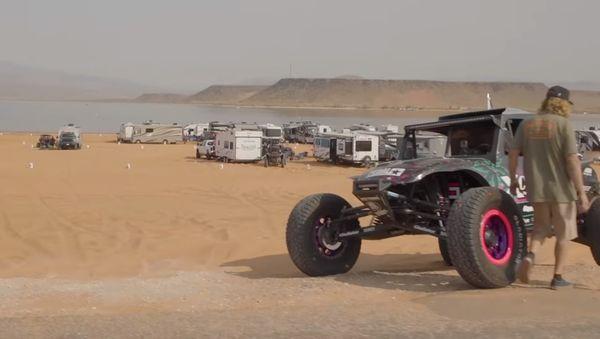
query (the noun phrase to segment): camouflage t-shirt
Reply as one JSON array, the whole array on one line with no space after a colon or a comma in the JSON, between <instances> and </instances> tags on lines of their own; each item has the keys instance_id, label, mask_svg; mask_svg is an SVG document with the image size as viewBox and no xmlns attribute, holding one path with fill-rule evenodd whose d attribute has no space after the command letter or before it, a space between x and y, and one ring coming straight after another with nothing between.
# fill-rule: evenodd
<instances>
[{"instance_id":1,"label":"camouflage t-shirt","mask_svg":"<svg viewBox=\"0 0 600 339\"><path fill-rule=\"evenodd\" d=\"M568 175L566 159L568 155L577 153L575 134L571 124L566 118L553 114L539 114L534 117L526 120L521 123L516 133L513 148L520 150L524 158L523 160L527 195L530 202L552 202L565 203L577 200L575 188Z\"/></svg>"}]
</instances>

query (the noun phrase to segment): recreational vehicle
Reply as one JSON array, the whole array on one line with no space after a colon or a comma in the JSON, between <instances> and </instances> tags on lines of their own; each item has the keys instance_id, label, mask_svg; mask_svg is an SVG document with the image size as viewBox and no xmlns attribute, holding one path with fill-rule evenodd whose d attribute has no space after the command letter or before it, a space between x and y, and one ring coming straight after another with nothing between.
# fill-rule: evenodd
<instances>
[{"instance_id":1,"label":"recreational vehicle","mask_svg":"<svg viewBox=\"0 0 600 339\"><path fill-rule=\"evenodd\" d=\"M183 128L175 123L173 124L163 124L150 121L141 124L134 125L133 132L132 141L136 143L158 143L169 144L183 141Z\"/></svg>"},{"instance_id":2,"label":"recreational vehicle","mask_svg":"<svg viewBox=\"0 0 600 339\"><path fill-rule=\"evenodd\" d=\"M344 136L344 137L336 141L336 152L334 161L338 161L352 163L359 163L365 166L370 166L372 163L380 160L379 153L379 142L380 140L378 135L374 135L359 133L353 133L353 134Z\"/></svg>"},{"instance_id":3,"label":"recreational vehicle","mask_svg":"<svg viewBox=\"0 0 600 339\"><path fill-rule=\"evenodd\" d=\"M215 156L219 159L226 162L254 162L259 161L262 157L262 142L263 132L259 130L251 130L229 129L231 130L221 131L216 133Z\"/></svg>"},{"instance_id":4,"label":"recreational vehicle","mask_svg":"<svg viewBox=\"0 0 600 339\"><path fill-rule=\"evenodd\" d=\"M60 129L58 133L58 140L57 144L59 149L80 149L81 147L80 128L75 126L72 124L68 124Z\"/></svg>"}]
</instances>

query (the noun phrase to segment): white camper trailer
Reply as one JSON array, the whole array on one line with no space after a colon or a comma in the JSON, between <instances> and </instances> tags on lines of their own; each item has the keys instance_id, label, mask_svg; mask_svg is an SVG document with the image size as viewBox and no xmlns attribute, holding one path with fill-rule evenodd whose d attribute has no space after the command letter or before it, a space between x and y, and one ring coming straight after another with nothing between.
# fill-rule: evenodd
<instances>
[{"instance_id":1,"label":"white camper trailer","mask_svg":"<svg viewBox=\"0 0 600 339\"><path fill-rule=\"evenodd\" d=\"M354 133L349 135L344 135L336 140L336 152L334 161L339 161L353 163L359 163L368 166L380 160L379 153L379 146L380 137L376 135L358 133Z\"/></svg>"},{"instance_id":2,"label":"white camper trailer","mask_svg":"<svg viewBox=\"0 0 600 339\"><path fill-rule=\"evenodd\" d=\"M183 140L183 130L182 126L175 124L164 124L148 121L141 124L134 125L132 141L136 143L157 143L170 144L184 141Z\"/></svg>"},{"instance_id":3,"label":"white camper trailer","mask_svg":"<svg viewBox=\"0 0 600 339\"><path fill-rule=\"evenodd\" d=\"M121 124L119 131L117 135L117 140L118 142L129 143L133 142L133 136L135 124L128 122L126 123Z\"/></svg>"},{"instance_id":4,"label":"white camper trailer","mask_svg":"<svg viewBox=\"0 0 600 339\"><path fill-rule=\"evenodd\" d=\"M262 156L262 142L263 132L259 130L249 130L229 129L231 130L221 131L216 133L215 148L215 156L220 159L226 162L255 162L260 160Z\"/></svg>"}]
</instances>

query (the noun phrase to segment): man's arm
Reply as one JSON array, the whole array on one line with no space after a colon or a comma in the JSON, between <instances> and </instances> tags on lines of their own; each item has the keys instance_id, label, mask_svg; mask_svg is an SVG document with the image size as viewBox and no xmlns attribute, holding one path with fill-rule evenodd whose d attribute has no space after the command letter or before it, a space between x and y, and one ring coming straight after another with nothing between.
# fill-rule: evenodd
<instances>
[{"instance_id":1,"label":"man's arm","mask_svg":"<svg viewBox=\"0 0 600 339\"><path fill-rule=\"evenodd\" d=\"M517 175L518 159L520 155L520 149L511 149L509 152L509 173L511 181L510 190L511 194L516 195L517 193L518 184Z\"/></svg>"},{"instance_id":2,"label":"man's arm","mask_svg":"<svg viewBox=\"0 0 600 339\"><path fill-rule=\"evenodd\" d=\"M569 177L576 189L579 200L579 212L584 213L588 211L590 207L589 200L583 186L583 177L581 171L581 162L579 159L578 154L568 154L566 159L567 165L567 170Z\"/></svg>"}]
</instances>

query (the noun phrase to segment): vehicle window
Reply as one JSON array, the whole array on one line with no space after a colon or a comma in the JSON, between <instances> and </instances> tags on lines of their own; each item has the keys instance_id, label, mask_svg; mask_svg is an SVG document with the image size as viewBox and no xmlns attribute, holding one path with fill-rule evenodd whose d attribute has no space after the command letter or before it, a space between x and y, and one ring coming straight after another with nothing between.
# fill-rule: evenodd
<instances>
[{"instance_id":1,"label":"vehicle window","mask_svg":"<svg viewBox=\"0 0 600 339\"><path fill-rule=\"evenodd\" d=\"M283 132L279 129L265 129L264 132L265 136L268 137L281 137L282 133Z\"/></svg>"},{"instance_id":2,"label":"vehicle window","mask_svg":"<svg viewBox=\"0 0 600 339\"><path fill-rule=\"evenodd\" d=\"M146 128L145 132L147 133L151 133L155 130L151 128L150 128Z\"/></svg>"},{"instance_id":3,"label":"vehicle window","mask_svg":"<svg viewBox=\"0 0 600 339\"><path fill-rule=\"evenodd\" d=\"M372 150L372 142L370 141L356 141L356 151L359 152L368 152Z\"/></svg>"},{"instance_id":4,"label":"vehicle window","mask_svg":"<svg viewBox=\"0 0 600 339\"><path fill-rule=\"evenodd\" d=\"M233 146L233 142L230 142L229 144L229 148L231 149L235 148Z\"/></svg>"},{"instance_id":5,"label":"vehicle window","mask_svg":"<svg viewBox=\"0 0 600 339\"><path fill-rule=\"evenodd\" d=\"M225 142L224 147L225 149L229 149L229 143L227 142Z\"/></svg>"},{"instance_id":6,"label":"vehicle window","mask_svg":"<svg viewBox=\"0 0 600 339\"><path fill-rule=\"evenodd\" d=\"M486 155L492 152L493 148L494 138L496 129L496 125L491 121L485 121L481 122L478 122L466 124L452 128L449 132L448 137L448 141L450 144L449 152L451 156L477 156Z\"/></svg>"}]
</instances>

